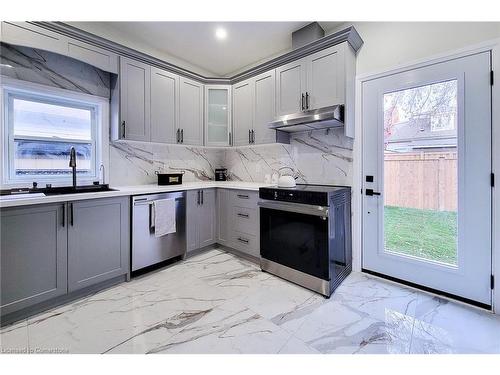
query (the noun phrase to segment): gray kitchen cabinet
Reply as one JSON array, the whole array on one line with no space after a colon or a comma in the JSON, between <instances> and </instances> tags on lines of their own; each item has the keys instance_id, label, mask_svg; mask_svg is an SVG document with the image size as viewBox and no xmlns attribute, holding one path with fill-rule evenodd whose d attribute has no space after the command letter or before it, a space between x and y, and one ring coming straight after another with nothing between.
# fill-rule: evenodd
<instances>
[{"instance_id":1,"label":"gray kitchen cabinet","mask_svg":"<svg viewBox=\"0 0 500 375\"><path fill-rule=\"evenodd\" d=\"M118 74L118 55L109 51L77 40L69 39L67 46L67 54L68 56L91 65L108 72Z\"/></svg>"},{"instance_id":2,"label":"gray kitchen cabinet","mask_svg":"<svg viewBox=\"0 0 500 375\"><path fill-rule=\"evenodd\" d=\"M238 146L247 145L251 143L251 132L253 128L253 83L252 78L233 85L233 145Z\"/></svg>"},{"instance_id":3,"label":"gray kitchen cabinet","mask_svg":"<svg viewBox=\"0 0 500 375\"><path fill-rule=\"evenodd\" d=\"M304 110L306 87L306 63L305 59L301 59L277 68L276 69L276 110L277 116L281 116L296 113Z\"/></svg>"},{"instance_id":4,"label":"gray kitchen cabinet","mask_svg":"<svg viewBox=\"0 0 500 375\"><path fill-rule=\"evenodd\" d=\"M222 245L229 246L231 241L231 233L232 229L231 222L231 200L232 196L231 194L231 190L218 188L217 191L216 203L217 221L217 242Z\"/></svg>"},{"instance_id":5,"label":"gray kitchen cabinet","mask_svg":"<svg viewBox=\"0 0 500 375\"><path fill-rule=\"evenodd\" d=\"M346 80L353 81L355 65L352 51L346 42L344 42L280 67L276 69L276 92L277 116L281 116L308 110L312 110L332 105L345 104L346 98ZM346 77L346 71L352 72L352 77Z\"/></svg>"},{"instance_id":6,"label":"gray kitchen cabinet","mask_svg":"<svg viewBox=\"0 0 500 375\"><path fill-rule=\"evenodd\" d=\"M306 64L307 87L306 92L308 96L307 109L316 109L337 104L344 104L345 100L345 95L344 91L345 83L345 73L344 54L345 44L340 44L315 53L305 58Z\"/></svg>"},{"instance_id":7,"label":"gray kitchen cabinet","mask_svg":"<svg viewBox=\"0 0 500 375\"><path fill-rule=\"evenodd\" d=\"M93 285L128 273L129 269L130 245L130 210L128 197L118 197L114 198L104 198L72 202L68 203L68 288L69 292Z\"/></svg>"},{"instance_id":8,"label":"gray kitchen cabinet","mask_svg":"<svg viewBox=\"0 0 500 375\"><path fill-rule=\"evenodd\" d=\"M176 132L178 128L179 112L179 76L158 68L152 67L151 72L151 141L162 143L177 143Z\"/></svg>"},{"instance_id":9,"label":"gray kitchen cabinet","mask_svg":"<svg viewBox=\"0 0 500 375\"><path fill-rule=\"evenodd\" d=\"M67 233L65 219L65 204L49 204L37 206L1 209L1 240L0 267L1 273L0 308L2 316L48 300L67 293Z\"/></svg>"},{"instance_id":10,"label":"gray kitchen cabinet","mask_svg":"<svg viewBox=\"0 0 500 375\"><path fill-rule=\"evenodd\" d=\"M275 107L275 103L276 99L275 94L275 71L271 70L257 76L241 82L233 86L233 119L234 145L238 146L252 144L263 144L289 141L284 137L278 140L276 131L269 128L269 124L276 118Z\"/></svg>"},{"instance_id":11,"label":"gray kitchen cabinet","mask_svg":"<svg viewBox=\"0 0 500 375\"><path fill-rule=\"evenodd\" d=\"M276 118L275 99L275 71L273 70L252 78L254 91L253 100L253 117L254 143L259 144L273 143L276 142L276 130L270 129L268 124Z\"/></svg>"},{"instance_id":12,"label":"gray kitchen cabinet","mask_svg":"<svg viewBox=\"0 0 500 375\"><path fill-rule=\"evenodd\" d=\"M203 132L204 92L204 85L198 82L180 76L179 101L179 125L177 135L178 143L189 145L203 145Z\"/></svg>"},{"instance_id":13,"label":"gray kitchen cabinet","mask_svg":"<svg viewBox=\"0 0 500 375\"><path fill-rule=\"evenodd\" d=\"M205 126L204 130L205 138L205 146L230 146L232 134L231 123L231 86L227 85L205 85Z\"/></svg>"},{"instance_id":14,"label":"gray kitchen cabinet","mask_svg":"<svg viewBox=\"0 0 500 375\"><path fill-rule=\"evenodd\" d=\"M187 210L186 214L187 248L188 252L216 243L216 193L215 189L201 189L199 190L191 190L187 192Z\"/></svg>"},{"instance_id":15,"label":"gray kitchen cabinet","mask_svg":"<svg viewBox=\"0 0 500 375\"><path fill-rule=\"evenodd\" d=\"M146 64L127 58L121 56L120 64L120 138L129 140L144 141L150 141L150 119L151 85L150 66Z\"/></svg>"}]
</instances>

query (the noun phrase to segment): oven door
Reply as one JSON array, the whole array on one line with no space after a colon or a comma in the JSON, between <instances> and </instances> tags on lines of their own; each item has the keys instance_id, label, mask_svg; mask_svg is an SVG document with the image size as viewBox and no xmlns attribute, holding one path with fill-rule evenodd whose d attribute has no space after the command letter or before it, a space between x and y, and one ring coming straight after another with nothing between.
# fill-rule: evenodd
<instances>
[{"instance_id":1,"label":"oven door","mask_svg":"<svg viewBox=\"0 0 500 375\"><path fill-rule=\"evenodd\" d=\"M330 280L329 269L329 230L328 207L314 206L284 202L266 201L259 202L260 210L260 249L261 257L313 276L326 280Z\"/></svg>"}]
</instances>

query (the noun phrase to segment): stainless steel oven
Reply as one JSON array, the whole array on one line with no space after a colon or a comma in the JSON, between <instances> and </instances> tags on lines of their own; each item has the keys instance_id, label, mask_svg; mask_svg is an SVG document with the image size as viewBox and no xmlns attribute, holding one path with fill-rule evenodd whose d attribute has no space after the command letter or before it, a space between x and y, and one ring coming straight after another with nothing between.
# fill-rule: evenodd
<instances>
[{"instance_id":1,"label":"stainless steel oven","mask_svg":"<svg viewBox=\"0 0 500 375\"><path fill-rule=\"evenodd\" d=\"M260 239L261 269L316 291L329 297L333 291L350 272L352 267L351 234L350 188L312 185L299 185L292 189L271 188L260 188Z\"/></svg>"}]
</instances>

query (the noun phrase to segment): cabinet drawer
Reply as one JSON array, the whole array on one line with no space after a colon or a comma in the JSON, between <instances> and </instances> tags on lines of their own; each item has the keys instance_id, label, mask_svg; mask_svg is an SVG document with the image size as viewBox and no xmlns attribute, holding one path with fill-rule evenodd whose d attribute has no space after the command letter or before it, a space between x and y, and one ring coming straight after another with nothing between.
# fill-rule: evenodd
<instances>
[{"instance_id":1,"label":"cabinet drawer","mask_svg":"<svg viewBox=\"0 0 500 375\"><path fill-rule=\"evenodd\" d=\"M235 230L244 233L252 235L258 235L258 212L257 208L250 208L234 206L233 209L232 220Z\"/></svg>"},{"instance_id":2,"label":"cabinet drawer","mask_svg":"<svg viewBox=\"0 0 500 375\"><path fill-rule=\"evenodd\" d=\"M233 231L232 241L232 245L235 249L252 256L256 257L260 257L260 246L258 236L248 235L250 234L242 233L237 231Z\"/></svg>"},{"instance_id":3,"label":"cabinet drawer","mask_svg":"<svg viewBox=\"0 0 500 375\"><path fill-rule=\"evenodd\" d=\"M258 192L249 191L241 190L237 190L232 192L232 205L235 206L247 208L257 208L258 196Z\"/></svg>"}]
</instances>

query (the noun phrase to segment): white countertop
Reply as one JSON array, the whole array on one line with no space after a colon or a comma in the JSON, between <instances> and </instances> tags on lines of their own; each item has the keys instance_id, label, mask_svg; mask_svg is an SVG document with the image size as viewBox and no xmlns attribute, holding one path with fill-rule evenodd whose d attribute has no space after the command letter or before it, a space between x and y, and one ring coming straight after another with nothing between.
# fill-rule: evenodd
<instances>
[{"instance_id":1,"label":"white countertop","mask_svg":"<svg viewBox=\"0 0 500 375\"><path fill-rule=\"evenodd\" d=\"M30 197L27 193L25 198L17 196L16 199L0 201L0 208L14 207L21 206L82 200L99 198L137 195L177 191L211 188L219 188L236 189L258 191L259 187L273 186L273 185L262 183L230 181L202 181L198 182L187 182L180 185L174 185L160 186L156 184L129 186L109 186L115 191L73 194L65 194L39 197L38 193L35 197Z\"/></svg>"}]
</instances>

